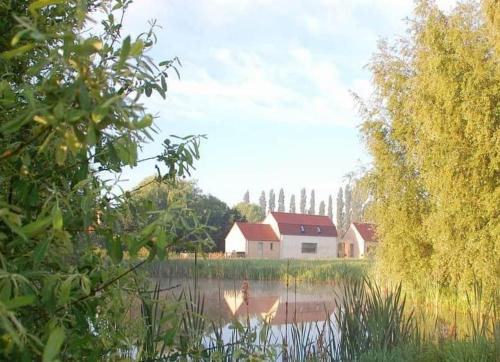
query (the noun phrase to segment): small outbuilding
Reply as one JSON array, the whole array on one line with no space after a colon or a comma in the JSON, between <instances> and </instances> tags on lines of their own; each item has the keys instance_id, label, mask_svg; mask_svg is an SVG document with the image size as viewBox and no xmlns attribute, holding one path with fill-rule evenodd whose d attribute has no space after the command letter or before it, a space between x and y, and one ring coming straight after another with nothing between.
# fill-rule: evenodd
<instances>
[{"instance_id":1,"label":"small outbuilding","mask_svg":"<svg viewBox=\"0 0 500 362\"><path fill-rule=\"evenodd\" d=\"M338 255L350 258L362 258L368 255L372 254L378 243L375 224L369 223L363 223L353 222L345 234L342 240L343 251L343 255ZM342 247L338 250L341 251Z\"/></svg>"}]
</instances>

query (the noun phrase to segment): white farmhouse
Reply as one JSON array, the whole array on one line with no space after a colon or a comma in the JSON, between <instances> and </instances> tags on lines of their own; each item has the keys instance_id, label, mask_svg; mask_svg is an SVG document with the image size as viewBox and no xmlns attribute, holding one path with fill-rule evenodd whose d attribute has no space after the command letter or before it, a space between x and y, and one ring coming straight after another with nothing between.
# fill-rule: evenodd
<instances>
[{"instance_id":1,"label":"white farmhouse","mask_svg":"<svg viewBox=\"0 0 500 362\"><path fill-rule=\"evenodd\" d=\"M240 255L248 257L276 259L308 259L337 258L337 231L335 226L328 216L311 215L279 212L271 212L262 223L235 223L226 237L225 251L227 255Z\"/></svg>"}]
</instances>

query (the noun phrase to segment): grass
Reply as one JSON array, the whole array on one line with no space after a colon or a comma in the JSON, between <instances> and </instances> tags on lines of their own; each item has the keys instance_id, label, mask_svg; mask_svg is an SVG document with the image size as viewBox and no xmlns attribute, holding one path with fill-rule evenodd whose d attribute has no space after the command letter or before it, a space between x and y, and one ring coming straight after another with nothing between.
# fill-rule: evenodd
<instances>
[{"instance_id":1,"label":"grass","mask_svg":"<svg viewBox=\"0 0 500 362\"><path fill-rule=\"evenodd\" d=\"M290 280L296 279L297 281L312 282L338 281L345 279L361 279L366 275L371 263L366 260L275 260L253 259L201 259L197 260L191 259L172 259L160 262L153 262L150 266L150 271L154 277L197 278L203 278L265 280L287 280L287 275Z\"/></svg>"}]
</instances>

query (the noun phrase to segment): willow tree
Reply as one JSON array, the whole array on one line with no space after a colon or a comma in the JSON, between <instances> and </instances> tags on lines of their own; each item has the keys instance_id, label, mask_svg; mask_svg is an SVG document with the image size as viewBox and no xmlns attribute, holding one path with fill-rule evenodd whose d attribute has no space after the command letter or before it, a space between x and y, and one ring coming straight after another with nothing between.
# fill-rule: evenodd
<instances>
[{"instance_id":1,"label":"willow tree","mask_svg":"<svg viewBox=\"0 0 500 362\"><path fill-rule=\"evenodd\" d=\"M370 102L361 106L365 120L361 128L367 147L373 158L373 167L369 174L374 201L370 209L382 242L380 253L382 265L386 270L409 281L437 281L440 286L453 286L466 287L477 278L494 289L500 279L499 211L500 199L499 177L500 155L499 121L500 117L499 17L500 11L499 1L469 2L458 5L447 15L430 2L422 1L417 6L407 36L393 44L381 43L369 66L373 75L374 91Z\"/></svg>"}]
</instances>

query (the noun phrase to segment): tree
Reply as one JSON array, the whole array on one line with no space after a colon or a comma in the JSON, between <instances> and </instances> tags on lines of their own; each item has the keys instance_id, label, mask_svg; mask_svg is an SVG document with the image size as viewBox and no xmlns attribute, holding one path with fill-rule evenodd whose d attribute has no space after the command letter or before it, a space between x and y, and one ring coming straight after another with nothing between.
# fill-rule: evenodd
<instances>
[{"instance_id":1,"label":"tree","mask_svg":"<svg viewBox=\"0 0 500 362\"><path fill-rule=\"evenodd\" d=\"M291 213L295 213L296 211L296 205L295 196L293 193L290 198L290 203L289 212Z\"/></svg>"},{"instance_id":2,"label":"tree","mask_svg":"<svg viewBox=\"0 0 500 362\"><path fill-rule=\"evenodd\" d=\"M324 216L325 214L325 202L323 201L321 201L319 207L319 215L320 215Z\"/></svg>"},{"instance_id":3,"label":"tree","mask_svg":"<svg viewBox=\"0 0 500 362\"><path fill-rule=\"evenodd\" d=\"M243 202L248 204L249 202L250 204L250 198L249 191L247 190L244 195L243 200Z\"/></svg>"},{"instance_id":4,"label":"tree","mask_svg":"<svg viewBox=\"0 0 500 362\"><path fill-rule=\"evenodd\" d=\"M279 192L278 201L278 211L280 212L284 212L285 210L285 197L283 188L281 188Z\"/></svg>"},{"instance_id":5,"label":"tree","mask_svg":"<svg viewBox=\"0 0 500 362\"><path fill-rule=\"evenodd\" d=\"M269 212L271 212L275 211L276 201L275 194L273 189L271 189L269 193Z\"/></svg>"},{"instance_id":6,"label":"tree","mask_svg":"<svg viewBox=\"0 0 500 362\"><path fill-rule=\"evenodd\" d=\"M306 190L304 187L301 191L300 200L300 213L304 214L306 210L306 205L307 201Z\"/></svg>"},{"instance_id":7,"label":"tree","mask_svg":"<svg viewBox=\"0 0 500 362\"><path fill-rule=\"evenodd\" d=\"M351 200L352 202L352 197L350 185L351 184L347 183L344 190L344 219L345 217L344 223L344 227L346 231L349 227L351 223L352 207Z\"/></svg>"},{"instance_id":8,"label":"tree","mask_svg":"<svg viewBox=\"0 0 500 362\"><path fill-rule=\"evenodd\" d=\"M351 216L350 214L351 221L364 222L369 222L371 221L367 214L367 211L370 206L372 198L370 193L369 182L369 178L368 173L364 170L360 170L357 174L353 173L349 174L348 178L348 182L352 191L351 194Z\"/></svg>"},{"instance_id":9,"label":"tree","mask_svg":"<svg viewBox=\"0 0 500 362\"><path fill-rule=\"evenodd\" d=\"M262 191L259 200L259 205L261 209L262 218L265 218L267 209L266 208L267 204L266 203L266 195L264 191Z\"/></svg>"},{"instance_id":10,"label":"tree","mask_svg":"<svg viewBox=\"0 0 500 362\"><path fill-rule=\"evenodd\" d=\"M249 190L247 190L244 195L243 198L243 202L248 203L250 203L250 199Z\"/></svg>"},{"instance_id":11,"label":"tree","mask_svg":"<svg viewBox=\"0 0 500 362\"><path fill-rule=\"evenodd\" d=\"M207 251L215 250L216 251L225 251L225 238L235 221L245 221L246 219L245 215L236 208L229 208L227 204L212 195L209 195L200 193L195 195L188 207L192 209L198 220L205 225L209 227L207 233L210 237L214 245L207 244L207 246L203 248ZM187 248L183 245L181 245L179 250ZM253 204L244 204L249 206ZM257 207L260 215L260 209Z\"/></svg>"},{"instance_id":12,"label":"tree","mask_svg":"<svg viewBox=\"0 0 500 362\"><path fill-rule=\"evenodd\" d=\"M261 207L260 206L255 204L239 203L234 207L246 220L247 221L253 223L261 222L263 220Z\"/></svg>"},{"instance_id":13,"label":"tree","mask_svg":"<svg viewBox=\"0 0 500 362\"><path fill-rule=\"evenodd\" d=\"M406 37L392 44L382 43L369 66L373 75L374 91L371 103L361 105L364 121L361 128L364 140L373 159L373 165L368 173L370 192L373 197L369 212L377 226L377 232L382 242L378 255L386 275L395 276L417 286L428 284L466 289L476 280L481 280L485 291L498 289L500 250L498 243L498 207L500 200L498 172L493 171L500 161L498 149L499 132L499 87L500 81L498 27L500 9L497 1L483 1L483 7L476 3L466 3L445 14L432 2L421 1L417 7Z\"/></svg>"},{"instance_id":14,"label":"tree","mask_svg":"<svg viewBox=\"0 0 500 362\"><path fill-rule=\"evenodd\" d=\"M337 227L339 231L343 232L344 230L344 224L345 220L344 207L343 195L343 191L342 187L340 187L338 193L336 203L336 211Z\"/></svg>"},{"instance_id":15,"label":"tree","mask_svg":"<svg viewBox=\"0 0 500 362\"><path fill-rule=\"evenodd\" d=\"M308 211L308 214L313 215L315 214L315 191L313 190L311 190L310 201L310 207Z\"/></svg>"},{"instance_id":16,"label":"tree","mask_svg":"<svg viewBox=\"0 0 500 362\"><path fill-rule=\"evenodd\" d=\"M332 197L333 196L329 195L328 200L328 210L327 212L329 217L333 222L333 202Z\"/></svg>"},{"instance_id":17,"label":"tree","mask_svg":"<svg viewBox=\"0 0 500 362\"><path fill-rule=\"evenodd\" d=\"M148 54L156 44L153 28L133 38L121 34L123 14L130 1L70 1L8 1L0 5L0 200L0 295L0 360L72 360L84 357L121 359L125 340L138 340L126 323L127 303L140 297L132 273L149 260L139 258L138 251L143 249L150 258L164 258L170 244L178 241L178 235L191 240L206 240L205 229L186 217L185 223L173 224L167 213L161 213L151 222L151 209L135 212L136 202L131 198L136 190L119 193L108 180L113 177L119 180L122 168L134 167L140 162L139 151L154 132L152 115L144 107L144 97L155 93L164 98L167 90L166 77L177 63L176 59L155 63ZM198 157L200 137L170 137L161 144L162 151L157 157L158 181L171 184L188 175ZM98 35L87 29L88 18L98 5L105 13ZM122 220L131 219L134 212L137 229L124 232Z\"/></svg>"}]
</instances>

